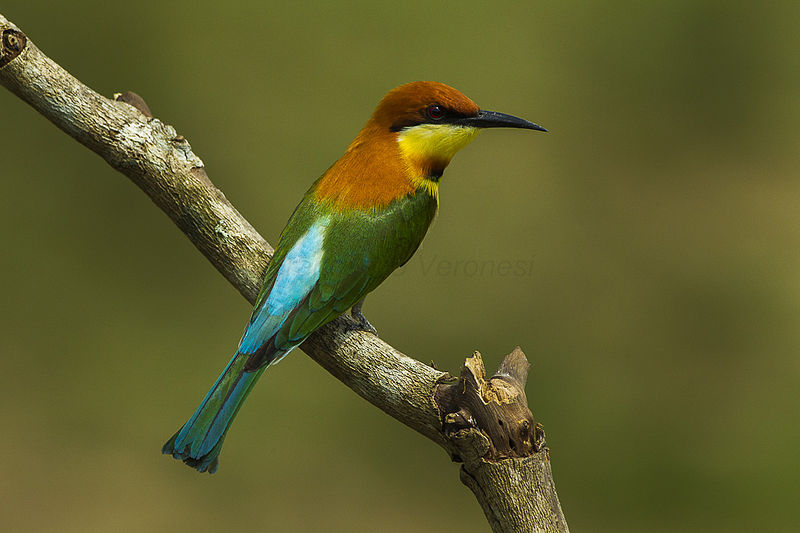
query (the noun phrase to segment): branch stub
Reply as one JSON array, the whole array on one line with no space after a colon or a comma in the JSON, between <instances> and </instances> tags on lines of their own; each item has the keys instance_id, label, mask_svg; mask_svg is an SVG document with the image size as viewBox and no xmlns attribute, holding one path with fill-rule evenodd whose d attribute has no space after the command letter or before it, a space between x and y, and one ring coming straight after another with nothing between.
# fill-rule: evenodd
<instances>
[{"instance_id":1,"label":"branch stub","mask_svg":"<svg viewBox=\"0 0 800 533\"><path fill-rule=\"evenodd\" d=\"M18 56L25 49L27 42L27 38L25 34L18 30L14 29L7 29L2 32L2 48L0 51L0 68L2 68Z\"/></svg>"}]
</instances>

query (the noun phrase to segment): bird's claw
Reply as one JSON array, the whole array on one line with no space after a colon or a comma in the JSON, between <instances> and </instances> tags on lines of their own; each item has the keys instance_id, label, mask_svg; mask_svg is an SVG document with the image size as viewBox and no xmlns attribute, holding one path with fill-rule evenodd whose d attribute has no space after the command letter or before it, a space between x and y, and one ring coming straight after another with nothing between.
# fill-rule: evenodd
<instances>
[{"instance_id":1,"label":"bird's claw","mask_svg":"<svg viewBox=\"0 0 800 533\"><path fill-rule=\"evenodd\" d=\"M351 316L355 319L356 323L353 327L353 330L358 330L370 333L377 336L377 330L369 321L362 312L362 308L363 300L351 308Z\"/></svg>"}]
</instances>

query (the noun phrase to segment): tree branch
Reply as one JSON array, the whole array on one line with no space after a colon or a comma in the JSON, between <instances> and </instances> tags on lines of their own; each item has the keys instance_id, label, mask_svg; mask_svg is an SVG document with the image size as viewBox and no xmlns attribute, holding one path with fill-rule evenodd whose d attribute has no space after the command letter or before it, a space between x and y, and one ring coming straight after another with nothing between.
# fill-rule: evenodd
<instances>
[{"instance_id":1,"label":"tree branch","mask_svg":"<svg viewBox=\"0 0 800 533\"><path fill-rule=\"evenodd\" d=\"M524 388L529 364L519 348L506 357L495 376L487 381L479 353L467 360L458 379L403 354L375 336L349 327L354 321L345 314L313 334L301 347L309 356L362 397L447 450L453 460L462 462L461 479L475 494L495 532L568 531L555 490L542 431L527 406ZM27 36L0 14L2 45L0 52L0 83L129 178L163 210L205 256L247 300L254 304L264 270L274 251L209 180L202 161L174 128L153 117L143 99L130 92L108 99L91 90L42 53Z\"/></svg>"}]
</instances>

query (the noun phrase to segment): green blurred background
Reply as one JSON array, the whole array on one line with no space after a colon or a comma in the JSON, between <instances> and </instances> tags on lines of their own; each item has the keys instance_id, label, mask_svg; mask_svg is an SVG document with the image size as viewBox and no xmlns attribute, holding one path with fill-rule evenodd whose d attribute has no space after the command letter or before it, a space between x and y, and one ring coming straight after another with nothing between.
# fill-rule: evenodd
<instances>
[{"instance_id":1,"label":"green blurred background","mask_svg":"<svg viewBox=\"0 0 800 533\"><path fill-rule=\"evenodd\" d=\"M456 158L443 179L441 212L418 256L367 300L366 313L388 343L451 372L476 348L492 368L518 343L534 363L527 391L533 411L547 431L556 483L573 532L798 531L800 491L800 198L798 125L800 121L800 2L757 3L697 1L643 2L276 3L49 1L9 1L1 11L62 66L103 95L130 89L143 95L156 115L188 138L214 181L271 243L308 185L340 155L385 91L410 80L435 79L455 86L487 109L512 113L543 124L552 132L488 131ZM0 516L8 531L488 531L482 512L441 449L377 411L298 351L264 376L228 437L216 476L201 475L159 454L161 445L190 415L233 351L250 307L134 185L3 89L0 93L0 224L4 227L0 319ZM466 264L497 265L503 260L527 265L506 275Z\"/></svg>"}]
</instances>

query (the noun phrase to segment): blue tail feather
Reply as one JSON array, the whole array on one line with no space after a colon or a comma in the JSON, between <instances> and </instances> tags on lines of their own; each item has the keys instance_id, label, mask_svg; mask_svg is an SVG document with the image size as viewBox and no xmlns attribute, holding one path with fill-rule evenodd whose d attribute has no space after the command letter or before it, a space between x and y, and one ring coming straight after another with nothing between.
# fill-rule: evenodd
<instances>
[{"instance_id":1,"label":"blue tail feather","mask_svg":"<svg viewBox=\"0 0 800 533\"><path fill-rule=\"evenodd\" d=\"M218 458L225 436L237 413L252 388L266 367L260 368L254 371L247 371L243 368L250 355L237 353L231 360L190 419L162 448L162 453L168 454L201 472L214 473L218 466Z\"/></svg>"}]
</instances>

